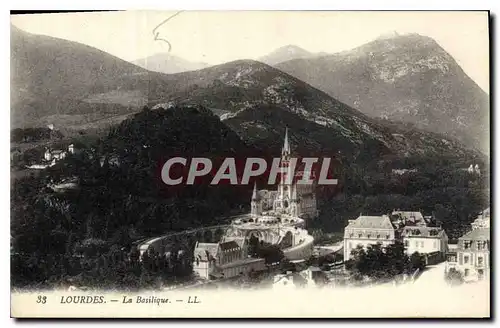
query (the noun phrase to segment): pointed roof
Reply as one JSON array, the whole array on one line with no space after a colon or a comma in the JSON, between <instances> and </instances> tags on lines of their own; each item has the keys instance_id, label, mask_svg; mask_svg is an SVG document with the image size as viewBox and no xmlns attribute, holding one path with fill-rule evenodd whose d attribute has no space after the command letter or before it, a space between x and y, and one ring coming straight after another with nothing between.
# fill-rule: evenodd
<instances>
[{"instance_id":1,"label":"pointed roof","mask_svg":"<svg viewBox=\"0 0 500 328\"><path fill-rule=\"evenodd\" d=\"M446 235L445 231L441 228L435 227L409 226L411 227L405 227L402 232L402 234L404 237L433 238L440 238Z\"/></svg>"},{"instance_id":2,"label":"pointed roof","mask_svg":"<svg viewBox=\"0 0 500 328\"><path fill-rule=\"evenodd\" d=\"M288 127L286 127L285 136L284 141L283 152L287 152L290 153L290 149L288 139Z\"/></svg>"},{"instance_id":3,"label":"pointed roof","mask_svg":"<svg viewBox=\"0 0 500 328\"><path fill-rule=\"evenodd\" d=\"M391 222L389 217L385 215L379 216L365 216L361 215L355 220L350 221L348 228L370 228L385 229L389 229L393 230L394 228Z\"/></svg>"},{"instance_id":4,"label":"pointed roof","mask_svg":"<svg viewBox=\"0 0 500 328\"><path fill-rule=\"evenodd\" d=\"M252 197L252 201L254 201L255 199L255 201L260 199L259 196L259 194L257 192L256 182L255 181L254 185Z\"/></svg>"},{"instance_id":5,"label":"pointed roof","mask_svg":"<svg viewBox=\"0 0 500 328\"><path fill-rule=\"evenodd\" d=\"M490 229L488 228L479 228L474 230L459 238L459 240L468 240L479 241L477 240L489 241L490 239Z\"/></svg>"},{"instance_id":6,"label":"pointed roof","mask_svg":"<svg viewBox=\"0 0 500 328\"><path fill-rule=\"evenodd\" d=\"M229 240L231 241L226 241L219 243L219 246L222 251L232 250L240 248L239 244L234 240Z\"/></svg>"},{"instance_id":7,"label":"pointed roof","mask_svg":"<svg viewBox=\"0 0 500 328\"><path fill-rule=\"evenodd\" d=\"M217 253L219 245L218 243L197 243L195 247L194 253L194 257L197 258L202 261L209 261L211 257L212 258L217 258Z\"/></svg>"}]
</instances>

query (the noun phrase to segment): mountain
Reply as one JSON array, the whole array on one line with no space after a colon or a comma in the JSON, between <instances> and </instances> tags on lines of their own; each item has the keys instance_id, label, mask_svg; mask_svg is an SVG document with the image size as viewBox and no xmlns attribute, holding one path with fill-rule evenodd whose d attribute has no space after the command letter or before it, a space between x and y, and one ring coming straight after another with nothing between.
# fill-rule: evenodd
<instances>
[{"instance_id":1,"label":"mountain","mask_svg":"<svg viewBox=\"0 0 500 328\"><path fill-rule=\"evenodd\" d=\"M396 154L403 156L430 154L434 155L465 156L469 153L460 143L431 132L420 131L411 126L401 125L393 125L387 122L371 118L302 81L263 63L249 60L240 60L196 71L169 75L172 81L170 89L156 92L164 102L161 106L166 107L190 105L201 105L212 110L245 141L262 150L268 149L274 152L279 151L284 131L287 125L295 135L302 152L321 152L336 153L340 150L351 159L365 162Z\"/></svg>"},{"instance_id":2,"label":"mountain","mask_svg":"<svg viewBox=\"0 0 500 328\"><path fill-rule=\"evenodd\" d=\"M339 113L348 113L352 115L362 115L359 112L335 100L304 82L263 63L250 60L240 60L199 70L169 75L165 77L169 82L169 87L161 89L151 89L151 93L157 95L156 99L151 99L151 103L163 101L178 104L200 104L220 114L233 115L237 112L256 105L267 104L277 104L281 107L293 112L299 112L312 119L325 120Z\"/></svg>"},{"instance_id":3,"label":"mountain","mask_svg":"<svg viewBox=\"0 0 500 328\"><path fill-rule=\"evenodd\" d=\"M313 57L315 54L308 52L308 51L297 46L292 45L288 45L279 48L275 50L267 55L259 58L258 61L265 63L269 65L275 65L279 63L295 59Z\"/></svg>"},{"instance_id":4,"label":"mountain","mask_svg":"<svg viewBox=\"0 0 500 328\"><path fill-rule=\"evenodd\" d=\"M132 62L134 64L141 67L151 71L169 74L177 73L196 70L208 67L210 64L199 62L191 62L176 56L166 53L160 53L144 58L139 59Z\"/></svg>"},{"instance_id":5,"label":"mountain","mask_svg":"<svg viewBox=\"0 0 500 328\"><path fill-rule=\"evenodd\" d=\"M454 59L437 43L431 38L415 34L384 37L354 49L332 55L314 58L296 59L276 64L275 67L296 77L327 93L342 102L357 109L370 116L385 119L410 123L428 131L438 132L447 137L456 139L468 145L487 152L489 147L489 104L488 95L468 77Z\"/></svg>"},{"instance_id":6,"label":"mountain","mask_svg":"<svg viewBox=\"0 0 500 328\"><path fill-rule=\"evenodd\" d=\"M25 125L30 123L34 125L53 123L87 128L96 122L118 123L147 103L151 109L200 105L209 109L234 129L243 140L252 142L258 134L245 133L247 127L259 128L253 120L256 114L256 120L261 120L271 136L286 125L301 133L309 143L324 147L344 149L352 158L371 157L376 158L389 154L419 154L424 153L461 155L464 151L460 145L441 137L436 139L432 134L415 137L415 129L403 131L372 119L340 101L296 78L275 68L257 61L241 60L194 71L171 74L151 72L91 47L73 42L50 37L30 34L12 27L11 45L12 83L11 91L13 118ZM277 140L264 138L257 148L263 149ZM274 115L275 131L263 115ZM319 129L320 136L314 137L313 129Z\"/></svg>"},{"instance_id":7,"label":"mountain","mask_svg":"<svg viewBox=\"0 0 500 328\"><path fill-rule=\"evenodd\" d=\"M74 125L98 121L103 119L134 112L148 102L150 86L166 87L166 83L160 73L153 73L92 47L75 42L25 32L11 25L11 98L12 124L15 128L53 123L57 126Z\"/></svg>"}]
</instances>

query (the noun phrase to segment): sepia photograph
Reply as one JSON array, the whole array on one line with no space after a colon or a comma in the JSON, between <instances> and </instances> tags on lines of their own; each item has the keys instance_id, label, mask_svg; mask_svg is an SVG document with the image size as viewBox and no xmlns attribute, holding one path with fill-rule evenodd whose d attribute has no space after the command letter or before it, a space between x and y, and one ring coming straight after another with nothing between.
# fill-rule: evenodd
<instances>
[{"instance_id":1,"label":"sepia photograph","mask_svg":"<svg viewBox=\"0 0 500 328\"><path fill-rule=\"evenodd\" d=\"M490 57L490 12L478 11L127 11L10 13L10 258L11 318L491 318L490 231L491 184Z\"/></svg>"}]
</instances>

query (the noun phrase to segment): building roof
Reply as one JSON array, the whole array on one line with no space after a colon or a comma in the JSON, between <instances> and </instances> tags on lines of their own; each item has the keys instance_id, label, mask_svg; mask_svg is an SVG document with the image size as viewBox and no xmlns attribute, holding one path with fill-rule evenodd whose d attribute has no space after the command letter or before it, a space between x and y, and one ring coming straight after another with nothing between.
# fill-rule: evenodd
<instances>
[{"instance_id":1,"label":"building roof","mask_svg":"<svg viewBox=\"0 0 500 328\"><path fill-rule=\"evenodd\" d=\"M435 238L439 238L446 234L445 232L442 228L434 227L412 226L408 227L405 227L402 233L404 237L420 237Z\"/></svg>"},{"instance_id":2,"label":"building roof","mask_svg":"<svg viewBox=\"0 0 500 328\"><path fill-rule=\"evenodd\" d=\"M257 191L257 195L261 198L267 198L269 194L270 196L270 191L266 189L262 189Z\"/></svg>"},{"instance_id":3,"label":"building roof","mask_svg":"<svg viewBox=\"0 0 500 328\"><path fill-rule=\"evenodd\" d=\"M239 246L237 242L233 240L229 241L227 241L220 243L219 244L220 249L223 251L231 250L234 249L239 248Z\"/></svg>"},{"instance_id":4,"label":"building roof","mask_svg":"<svg viewBox=\"0 0 500 328\"><path fill-rule=\"evenodd\" d=\"M257 187L255 182L254 185L252 196L252 201L256 201L260 200L260 195L257 191Z\"/></svg>"},{"instance_id":5,"label":"building roof","mask_svg":"<svg viewBox=\"0 0 500 328\"><path fill-rule=\"evenodd\" d=\"M353 228L365 228L388 229L394 229L389 217L385 215L381 216L360 216L355 220L354 220L349 223L348 227Z\"/></svg>"},{"instance_id":6,"label":"building roof","mask_svg":"<svg viewBox=\"0 0 500 328\"><path fill-rule=\"evenodd\" d=\"M223 241L225 242L228 241L232 241L236 242L239 247L242 248L243 248L245 244L247 239L244 237L224 237Z\"/></svg>"},{"instance_id":7,"label":"building roof","mask_svg":"<svg viewBox=\"0 0 500 328\"><path fill-rule=\"evenodd\" d=\"M490 229L488 228L479 228L474 230L459 238L459 240L474 240L490 240Z\"/></svg>"},{"instance_id":8,"label":"building roof","mask_svg":"<svg viewBox=\"0 0 500 328\"><path fill-rule=\"evenodd\" d=\"M407 211L394 211L393 210L392 215L398 215L407 221L409 221L415 223L419 222L424 223L425 223L424 217L423 216L421 212Z\"/></svg>"},{"instance_id":9,"label":"building roof","mask_svg":"<svg viewBox=\"0 0 500 328\"><path fill-rule=\"evenodd\" d=\"M286 127L284 142L283 149L283 150L281 151L290 153L290 149L288 139L288 127Z\"/></svg>"},{"instance_id":10,"label":"building roof","mask_svg":"<svg viewBox=\"0 0 500 328\"><path fill-rule=\"evenodd\" d=\"M218 243L197 243L197 244L194 251L194 256L195 258L199 258L201 260L208 261L210 256L216 259L219 245Z\"/></svg>"}]
</instances>

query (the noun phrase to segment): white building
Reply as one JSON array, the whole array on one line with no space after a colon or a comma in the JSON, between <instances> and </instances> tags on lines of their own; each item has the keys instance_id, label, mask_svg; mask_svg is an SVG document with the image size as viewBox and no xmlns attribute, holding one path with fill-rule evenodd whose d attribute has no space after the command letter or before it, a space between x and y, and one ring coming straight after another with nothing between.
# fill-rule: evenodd
<instances>
[{"instance_id":1,"label":"white building","mask_svg":"<svg viewBox=\"0 0 500 328\"><path fill-rule=\"evenodd\" d=\"M398 216L401 220L402 225L407 226L405 225L420 226L427 226L427 222L421 212L409 211L401 211L397 210L399 211L393 211L391 214L393 222Z\"/></svg>"},{"instance_id":2,"label":"white building","mask_svg":"<svg viewBox=\"0 0 500 328\"><path fill-rule=\"evenodd\" d=\"M376 216L364 216L360 215L356 220L350 220L348 225L345 229L344 234L344 261L350 260L351 255L351 251L360 245L366 248L370 245L380 244L384 247L394 243L396 239L396 231L388 215Z\"/></svg>"},{"instance_id":3,"label":"white building","mask_svg":"<svg viewBox=\"0 0 500 328\"><path fill-rule=\"evenodd\" d=\"M469 281L481 280L489 277L490 265L491 265L490 248L490 228L479 228L473 230L470 232L459 238L458 245L454 252L447 253L446 271L452 270L452 268L462 273L464 280Z\"/></svg>"},{"instance_id":4,"label":"white building","mask_svg":"<svg viewBox=\"0 0 500 328\"><path fill-rule=\"evenodd\" d=\"M316 283L313 278L313 272L309 269L298 272L293 272L289 271L285 274L278 274L273 277L273 283L272 288L276 290L288 290L293 289L297 287L304 287L308 288L312 287L316 287Z\"/></svg>"},{"instance_id":5,"label":"white building","mask_svg":"<svg viewBox=\"0 0 500 328\"><path fill-rule=\"evenodd\" d=\"M448 250L448 237L446 233L443 229L435 227L411 226L403 227L402 235L407 255L410 255L416 252L422 254L426 254L438 252L441 254L441 258L444 258Z\"/></svg>"},{"instance_id":6,"label":"white building","mask_svg":"<svg viewBox=\"0 0 500 328\"><path fill-rule=\"evenodd\" d=\"M231 240L226 239L218 243L197 243L195 247L193 267L194 272L204 279L230 278L240 275L247 274L253 271L260 271L266 269L264 259L249 258L247 253L246 238L235 238Z\"/></svg>"},{"instance_id":7,"label":"white building","mask_svg":"<svg viewBox=\"0 0 500 328\"><path fill-rule=\"evenodd\" d=\"M62 159L66 158L66 157L68 153L73 154L75 154L76 150L74 144L70 144L68 147L67 151L65 150L58 149L54 150L49 148L46 148L44 155L44 157L45 161L49 162L62 160Z\"/></svg>"},{"instance_id":8,"label":"white building","mask_svg":"<svg viewBox=\"0 0 500 328\"><path fill-rule=\"evenodd\" d=\"M480 175L481 173L480 168L479 170L479 165L477 164L473 165L472 163L468 168L467 170L469 174L475 174Z\"/></svg>"},{"instance_id":9,"label":"white building","mask_svg":"<svg viewBox=\"0 0 500 328\"><path fill-rule=\"evenodd\" d=\"M482 212L471 225L473 230L475 229L484 228L490 228L490 208L488 208Z\"/></svg>"}]
</instances>

